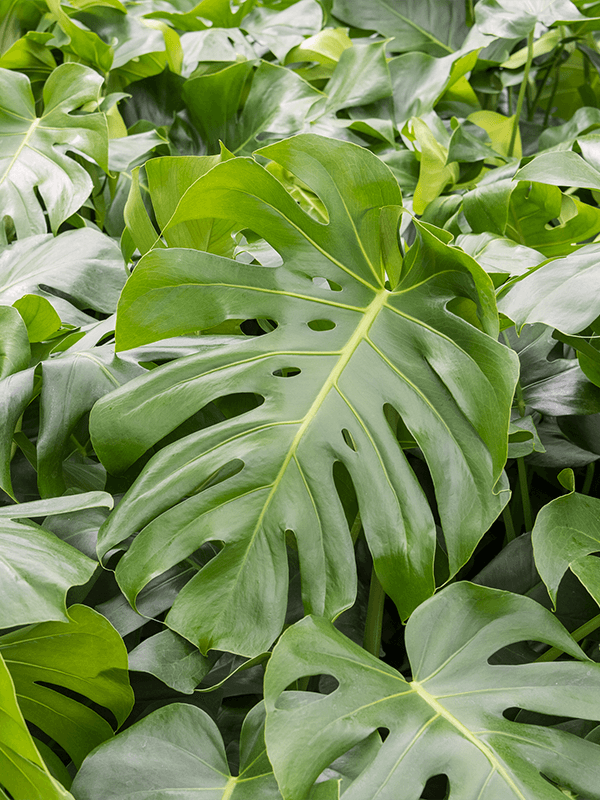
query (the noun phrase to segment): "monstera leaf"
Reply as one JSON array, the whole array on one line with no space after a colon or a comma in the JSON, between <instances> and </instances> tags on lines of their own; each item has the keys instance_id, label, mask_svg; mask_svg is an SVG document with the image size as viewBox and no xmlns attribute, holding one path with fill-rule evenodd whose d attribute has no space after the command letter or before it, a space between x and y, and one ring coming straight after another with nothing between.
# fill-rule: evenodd
<instances>
[{"instance_id":1,"label":"monstera leaf","mask_svg":"<svg viewBox=\"0 0 600 800\"><path fill-rule=\"evenodd\" d=\"M84 763L76 778L74 791L78 800L126 800L137 797L185 797L191 800L280 800L280 794L265 750L264 739L264 704L258 704L248 715L242 728L240 742L240 770L237 776L231 776L223 743L217 726L207 713L194 706L174 703L150 714L117 738L94 751Z\"/></svg>"},{"instance_id":2,"label":"monstera leaf","mask_svg":"<svg viewBox=\"0 0 600 800\"><path fill-rule=\"evenodd\" d=\"M536 565L542 579L546 585L552 601L556 604L558 588L565 573L570 569L582 582L600 606L600 559L591 554L600 552L600 499L573 492L568 494L557 498L546 505L538 513L532 534L532 540Z\"/></svg>"},{"instance_id":3,"label":"monstera leaf","mask_svg":"<svg viewBox=\"0 0 600 800\"><path fill-rule=\"evenodd\" d=\"M129 685L126 647L116 631L104 617L86 606L76 605L69 608L69 619L65 622L47 622L19 629L0 637L0 653L12 677L24 717L59 743L78 766L94 747L113 736L113 729L110 723L90 705L95 703L109 710L119 726L125 721L133 704L133 693ZM65 689L76 696L63 693Z\"/></svg>"},{"instance_id":4,"label":"monstera leaf","mask_svg":"<svg viewBox=\"0 0 600 800\"><path fill-rule=\"evenodd\" d=\"M29 80L22 73L0 69L0 180L0 241L5 238L4 227L6 218L10 219L18 237L47 233L47 228L43 210L34 193L37 188L47 210L50 223L53 232L84 203L93 186L87 171L66 153L76 151L107 169L107 123L103 113L73 113L86 104L98 100L102 79L96 72L79 64L65 62L54 71L45 83L43 92L44 110L41 117L37 116Z\"/></svg>"},{"instance_id":5,"label":"monstera leaf","mask_svg":"<svg viewBox=\"0 0 600 800\"><path fill-rule=\"evenodd\" d=\"M403 262L397 240L401 198L397 183L385 165L361 147L306 134L260 150L261 157L275 160L315 191L327 210L329 225L316 221L300 208L277 179L252 159L236 158L217 165L188 188L168 226L201 216L230 219L264 237L284 260L280 267L260 267L189 249L154 249L141 260L124 290L117 315L117 344L120 349L191 330L206 330L228 319L268 318L278 327L260 337L207 337L199 353L158 368L104 397L92 410L90 427L97 454L110 471L124 469L164 436L214 399L240 392L260 397L260 406L174 442L153 457L98 535L101 556L135 532L141 531L117 567L116 577L131 603L146 584L210 540L224 543L221 551L183 588L165 622L205 651L214 647L252 657L267 648L282 629L287 587L286 532L293 532L299 552L305 610L334 618L354 601L355 563L348 523L335 487L332 468L338 460L347 468L355 487L364 528L380 580L404 617L432 593L436 529L433 512L395 433L407 428L420 449L410 457L424 460L430 471L446 541L450 574L455 574L501 509L506 495L498 484L505 460L509 412L516 376L516 356L496 341L498 326L491 281L469 256L439 240L426 225L418 225L418 237Z\"/></svg>"},{"instance_id":6,"label":"monstera leaf","mask_svg":"<svg viewBox=\"0 0 600 800\"><path fill-rule=\"evenodd\" d=\"M2 788L7 789L14 800L73 800L72 795L53 778L35 745L18 705L15 690L10 675L0 655L0 719L3 723L0 727L0 794L6 798Z\"/></svg>"},{"instance_id":7,"label":"monstera leaf","mask_svg":"<svg viewBox=\"0 0 600 800\"><path fill-rule=\"evenodd\" d=\"M305 800L315 780L334 760L379 729L387 730L387 737L368 765L343 794L343 800L417 800L429 778L445 773L450 783L449 800L564 800L567 790L579 792L589 800L600 798L598 779L599 746L562 730L514 721L503 713L518 706L537 713L596 719L600 716L600 666L590 661L508 665L492 657L501 648L525 639L554 644L576 658L586 658L559 622L533 599L467 583L456 583L420 606L408 622L405 643L412 668L411 681L343 636L329 621L309 616L285 632L275 649L265 676L266 739L270 760L285 800ZM283 692L295 679L314 674L332 675L340 684L330 695L311 703L300 694ZM335 791L322 797L339 797Z\"/></svg>"}]
</instances>

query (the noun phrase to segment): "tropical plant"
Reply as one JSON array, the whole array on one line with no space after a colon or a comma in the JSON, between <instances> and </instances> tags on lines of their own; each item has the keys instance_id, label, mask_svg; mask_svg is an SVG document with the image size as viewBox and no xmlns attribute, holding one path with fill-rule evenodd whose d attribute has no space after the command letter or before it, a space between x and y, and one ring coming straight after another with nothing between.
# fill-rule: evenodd
<instances>
[{"instance_id":1,"label":"tropical plant","mask_svg":"<svg viewBox=\"0 0 600 800\"><path fill-rule=\"evenodd\" d=\"M0 0L0 797L10 800L108 800L186 798L225 800L600 800L600 407L600 9L587 0L467 0L351 2L347 0Z\"/></svg>"}]
</instances>

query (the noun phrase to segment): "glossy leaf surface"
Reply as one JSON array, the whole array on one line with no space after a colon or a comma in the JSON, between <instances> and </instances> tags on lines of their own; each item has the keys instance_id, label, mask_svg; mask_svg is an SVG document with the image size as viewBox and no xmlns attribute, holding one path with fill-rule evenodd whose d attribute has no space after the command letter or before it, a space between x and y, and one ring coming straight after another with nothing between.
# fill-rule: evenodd
<instances>
[{"instance_id":1,"label":"glossy leaf surface","mask_svg":"<svg viewBox=\"0 0 600 800\"><path fill-rule=\"evenodd\" d=\"M175 426L215 398L236 391L254 392L265 400L257 409L184 439L155 456L102 530L99 543L102 554L135 530L144 529L117 567L117 578L132 603L144 585L218 533L226 546L181 593L166 623L205 650L214 646L252 656L266 649L281 628L281 596L286 590L284 531L293 530L299 545L305 608L334 616L353 601L350 535L331 476L335 459L346 465L357 491L364 528L382 581L404 616L432 592L435 529L428 503L384 416L385 402L395 407L423 451L433 478L453 574L463 563L503 505L496 486L505 460L506 442L492 434L492 421L504 429L515 377L514 357L494 340L497 324L490 281L472 260L421 226L396 287L385 288L385 273L400 275L396 239L387 232L402 198L388 169L359 147L305 135L260 151L310 185L328 209L329 226L310 219L267 171L250 160L235 159L216 166L189 189L168 225L199 217L198 197L205 216L234 220L264 236L285 260L280 268L255 267L191 250L156 250L145 256L125 289L118 312L117 341L121 347L217 324L227 319L263 317L277 321L277 330L258 338L210 339L200 354L154 371L101 400L92 411L91 425L96 450L109 470L123 469ZM239 462L242 468L212 489L197 491L216 471ZM264 622L256 628L245 623L249 609ZM325 331L308 324L319 319L332 321ZM341 290L323 288L324 279Z\"/></svg>"},{"instance_id":2,"label":"glossy leaf surface","mask_svg":"<svg viewBox=\"0 0 600 800\"><path fill-rule=\"evenodd\" d=\"M67 751L78 766L88 752L113 735L113 728L98 712L89 707L93 702L110 711L119 726L127 718L133 704L133 696L127 676L127 655L123 642L107 620L87 606L72 606L69 610L69 619L65 622L47 622L14 631L0 637L0 653L13 679L24 717L43 731ZM76 694L63 693L63 688Z\"/></svg>"},{"instance_id":3,"label":"glossy leaf surface","mask_svg":"<svg viewBox=\"0 0 600 800\"><path fill-rule=\"evenodd\" d=\"M33 95L28 79L21 73L0 69L0 93L2 97L0 112L0 130L4 136L0 150L0 212L3 218L10 218L19 237L45 233L46 227L43 212L35 196L33 187L37 187L47 209L52 232L56 232L60 224L78 209L90 193L91 181L85 170L64 151L75 148L106 168L107 154L107 130L104 115L100 113L72 115L74 111L90 101L97 100L102 80L95 72L79 64L63 64L54 71L44 86L44 110L40 118L36 115Z\"/></svg>"},{"instance_id":4,"label":"glossy leaf surface","mask_svg":"<svg viewBox=\"0 0 600 800\"><path fill-rule=\"evenodd\" d=\"M412 669L412 682L347 639L326 620L308 617L284 633L267 667L265 694L268 717L265 739L284 800L304 800L318 775L337 757L379 728L387 731L385 741L368 766L343 794L344 800L375 798L383 800L419 798L427 779L440 773L448 775L451 800L550 800L565 797L541 773L562 786L594 799L600 796L597 781L598 746L559 730L509 721L502 712L515 706L538 712L590 718L599 717L600 666L591 662L506 665L489 662L499 649L524 637L556 645L576 658L582 654L562 626L534 600L467 583L456 583L419 607L406 626L407 648ZM309 704L294 696L287 700L284 691L297 678L315 674L332 675L340 685L331 694Z\"/></svg>"}]
</instances>

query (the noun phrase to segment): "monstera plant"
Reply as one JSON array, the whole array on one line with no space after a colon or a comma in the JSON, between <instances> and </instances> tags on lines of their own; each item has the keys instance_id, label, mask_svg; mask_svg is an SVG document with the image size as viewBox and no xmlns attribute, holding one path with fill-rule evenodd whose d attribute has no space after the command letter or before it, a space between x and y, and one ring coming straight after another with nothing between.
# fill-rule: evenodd
<instances>
[{"instance_id":1,"label":"monstera plant","mask_svg":"<svg viewBox=\"0 0 600 800\"><path fill-rule=\"evenodd\" d=\"M600 800L600 479L595 465L600 456L600 13L586 0L465 0L352 2L343 0L0 0L0 799L22 800Z\"/></svg>"}]
</instances>

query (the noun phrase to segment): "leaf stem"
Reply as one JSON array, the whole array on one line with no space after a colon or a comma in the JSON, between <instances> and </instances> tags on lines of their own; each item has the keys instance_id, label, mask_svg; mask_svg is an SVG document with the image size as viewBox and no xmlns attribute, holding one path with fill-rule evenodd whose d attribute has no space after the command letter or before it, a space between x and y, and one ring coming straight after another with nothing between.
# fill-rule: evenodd
<instances>
[{"instance_id":1,"label":"leaf stem","mask_svg":"<svg viewBox=\"0 0 600 800\"><path fill-rule=\"evenodd\" d=\"M595 462L591 462L591 463L587 465L585 477L581 493L585 495L588 495L590 491L594 476L595 468Z\"/></svg>"},{"instance_id":2,"label":"leaf stem","mask_svg":"<svg viewBox=\"0 0 600 800\"><path fill-rule=\"evenodd\" d=\"M554 67L558 67L560 70L560 65L563 49L564 51L564 44L560 44L554 57L550 61L545 70L537 89L532 105L529 116L529 121L533 121L534 113L551 72Z\"/></svg>"},{"instance_id":3,"label":"leaf stem","mask_svg":"<svg viewBox=\"0 0 600 800\"><path fill-rule=\"evenodd\" d=\"M364 648L379 659L381 647L381 641L385 593L373 566L372 570L366 620L364 639Z\"/></svg>"},{"instance_id":4,"label":"leaf stem","mask_svg":"<svg viewBox=\"0 0 600 800\"><path fill-rule=\"evenodd\" d=\"M533 527L533 518L528 489L527 469L523 457L516 459L517 463L519 482L521 493L525 527L526 531L531 531Z\"/></svg>"},{"instance_id":5,"label":"leaf stem","mask_svg":"<svg viewBox=\"0 0 600 800\"><path fill-rule=\"evenodd\" d=\"M527 58L523 78L518 95L515 116L508 151L508 156L511 157L513 156L516 139L519 128L519 122L522 110L524 100L529 80L529 75L533 58L533 41L534 31L531 29L527 39Z\"/></svg>"},{"instance_id":6,"label":"leaf stem","mask_svg":"<svg viewBox=\"0 0 600 800\"><path fill-rule=\"evenodd\" d=\"M585 638L591 633L600 627L600 614L598 614L570 634L574 641L579 642ZM536 659L534 663L541 662L547 662L556 660L559 656L563 654L564 650L556 647L552 647Z\"/></svg>"},{"instance_id":7,"label":"leaf stem","mask_svg":"<svg viewBox=\"0 0 600 800\"><path fill-rule=\"evenodd\" d=\"M548 99L543 123L543 127L546 127L548 125L549 119L551 113L552 107L558 86L560 77L561 62L559 60L557 67L554 77L552 88L550 95Z\"/></svg>"},{"instance_id":8,"label":"leaf stem","mask_svg":"<svg viewBox=\"0 0 600 800\"><path fill-rule=\"evenodd\" d=\"M510 509L509 504L507 504L502 511L502 515L505 527L506 533L506 539L507 543L514 540L516 537L516 533Z\"/></svg>"}]
</instances>

